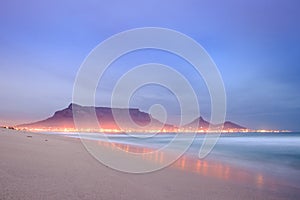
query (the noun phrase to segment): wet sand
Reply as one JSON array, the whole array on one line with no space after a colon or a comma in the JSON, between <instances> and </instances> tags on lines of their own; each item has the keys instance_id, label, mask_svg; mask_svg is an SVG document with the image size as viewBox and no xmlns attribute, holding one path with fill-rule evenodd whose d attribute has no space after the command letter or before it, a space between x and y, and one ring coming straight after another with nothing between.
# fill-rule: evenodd
<instances>
[{"instance_id":1,"label":"wet sand","mask_svg":"<svg viewBox=\"0 0 300 200\"><path fill-rule=\"evenodd\" d=\"M0 200L11 199L98 199L129 199L170 199L174 200L179 199L295 199L299 198L297 191L292 188L289 190L278 188L269 187L262 177L258 176L252 176L229 166L209 163L205 161L192 161L185 157L181 159L172 166L152 173L144 174L131 174L119 172L104 166L91 156L85 149L80 140L59 136L0 129ZM157 159L161 159L158 154Z\"/></svg>"}]
</instances>

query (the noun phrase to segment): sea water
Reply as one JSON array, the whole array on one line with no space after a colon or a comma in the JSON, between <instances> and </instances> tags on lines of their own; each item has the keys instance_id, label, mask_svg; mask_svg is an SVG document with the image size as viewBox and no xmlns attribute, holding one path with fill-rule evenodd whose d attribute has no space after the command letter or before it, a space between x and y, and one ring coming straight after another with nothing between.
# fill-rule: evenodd
<instances>
[{"instance_id":1,"label":"sea water","mask_svg":"<svg viewBox=\"0 0 300 200\"><path fill-rule=\"evenodd\" d=\"M216 161L229 164L237 167L246 169L257 173L258 172L264 175L274 177L282 182L286 185L296 188L300 188L300 133L234 133L230 134L222 134L219 138L216 144L212 150L204 160L212 161ZM129 135L123 134L107 134L103 135L98 133L72 134L68 133L67 136L92 140L105 141L109 140L110 142L156 149L166 147L176 136L176 134L158 134L152 137L142 138L140 134L133 134ZM189 148L185 154L195 159L198 159L199 150L205 139L205 134L197 134ZM185 144L184 140L190 140L193 135L184 133L184 136L176 139L180 141L175 144L181 145L180 140L182 140L182 145ZM172 150L176 151L176 148Z\"/></svg>"}]
</instances>

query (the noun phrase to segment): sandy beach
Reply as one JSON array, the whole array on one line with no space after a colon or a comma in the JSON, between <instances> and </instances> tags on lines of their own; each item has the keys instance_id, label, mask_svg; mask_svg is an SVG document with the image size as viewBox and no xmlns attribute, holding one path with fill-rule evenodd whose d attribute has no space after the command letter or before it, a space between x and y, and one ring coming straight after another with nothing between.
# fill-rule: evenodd
<instances>
[{"instance_id":1,"label":"sandy beach","mask_svg":"<svg viewBox=\"0 0 300 200\"><path fill-rule=\"evenodd\" d=\"M79 139L75 139L59 136L17 131L4 129L0 129L0 200L13 199L84 199L122 199L126 200L141 199L241 199L298 199L296 190L280 190L266 187L260 188L256 185L246 181L242 182L232 178L222 179L214 175L214 171L205 175L200 173L196 173L191 170L181 170L176 167L169 167L159 171L151 173L138 175L119 172L104 166L95 159L87 152Z\"/></svg>"}]
</instances>

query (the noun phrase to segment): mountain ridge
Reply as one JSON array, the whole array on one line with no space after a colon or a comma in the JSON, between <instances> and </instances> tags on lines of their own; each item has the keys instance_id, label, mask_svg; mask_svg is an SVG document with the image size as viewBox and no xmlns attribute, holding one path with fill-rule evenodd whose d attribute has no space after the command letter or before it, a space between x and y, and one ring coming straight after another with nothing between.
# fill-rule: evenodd
<instances>
[{"instance_id":1,"label":"mountain ridge","mask_svg":"<svg viewBox=\"0 0 300 200\"><path fill-rule=\"evenodd\" d=\"M207 130L211 126L216 126L207 121L201 116L192 121L192 122L181 127L177 127L171 124L163 123L156 119L151 116L151 114L142 111L137 108L116 108L104 107L84 106L74 103L70 103L68 107L57 111L51 116L43 120L38 121L30 123L22 124L16 126L17 128L30 129L36 128L39 129L75 129L74 119L73 112L76 112L76 116L82 117L82 119L87 119L90 115L94 109L96 116L99 123L100 127L95 127L93 128L111 129L116 130L120 130L124 129L137 131L154 130L160 129L158 130L174 131L180 129L188 129ZM248 129L233 122L225 121L223 125L223 130L243 130ZM120 124L115 121L114 114L118 114L118 119L121 119L121 129ZM85 127L89 128L89 120L86 120L87 122ZM139 126L133 126L131 120L137 125ZM131 119L128 119L128 114L129 114Z\"/></svg>"}]
</instances>

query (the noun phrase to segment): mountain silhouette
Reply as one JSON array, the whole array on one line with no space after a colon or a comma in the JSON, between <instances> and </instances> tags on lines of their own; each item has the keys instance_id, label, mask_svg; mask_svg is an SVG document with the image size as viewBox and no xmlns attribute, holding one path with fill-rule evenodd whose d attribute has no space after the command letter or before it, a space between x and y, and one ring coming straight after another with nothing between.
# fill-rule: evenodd
<instances>
[{"instance_id":1,"label":"mountain silhouette","mask_svg":"<svg viewBox=\"0 0 300 200\"><path fill-rule=\"evenodd\" d=\"M112 130L112 129L120 131L121 130L143 131L156 130L165 130L169 132L178 130L178 127L168 124L164 124L158 120L152 117L151 115L136 108L113 108L105 107L83 106L77 104L71 103L67 108L57 111L50 117L44 120L39 121L31 123L18 125L17 128L30 129L93 129L107 129ZM200 117L196 119L190 123L179 128L183 129L187 129L196 130L194 129L207 130L211 126L217 126L212 124ZM223 130L242 130L246 128L230 121L226 121L223 125ZM74 121L74 114L80 118L80 126L75 126ZM92 124L93 120L91 118L92 114L95 114L98 124ZM118 121L115 120L117 116Z\"/></svg>"},{"instance_id":2,"label":"mountain silhouette","mask_svg":"<svg viewBox=\"0 0 300 200\"><path fill-rule=\"evenodd\" d=\"M174 128L174 126L167 124L163 124L158 120L153 118L150 114L143 112L138 109L134 108L115 108L103 107L83 106L76 104L72 103L66 108L55 112L54 115L44 120L39 121L31 123L18 125L17 128L22 128L29 129L33 128L40 129L72 129L76 128L74 122L74 117L73 112L87 123L83 125L84 128L88 128L91 122L90 118L93 111L96 115L99 124L98 128L93 126L93 128L112 129L120 130L120 123L122 128L131 129L135 130L138 129L167 129L169 130ZM115 120L113 114L118 115L119 125ZM132 125L135 124L135 126Z\"/></svg>"}]
</instances>

